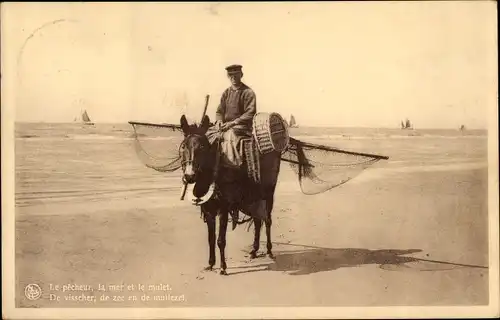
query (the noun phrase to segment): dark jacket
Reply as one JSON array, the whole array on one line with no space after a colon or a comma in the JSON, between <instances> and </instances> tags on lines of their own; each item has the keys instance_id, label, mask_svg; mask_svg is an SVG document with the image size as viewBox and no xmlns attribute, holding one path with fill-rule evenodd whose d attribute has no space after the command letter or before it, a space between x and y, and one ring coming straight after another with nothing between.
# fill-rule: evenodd
<instances>
[{"instance_id":1,"label":"dark jacket","mask_svg":"<svg viewBox=\"0 0 500 320\"><path fill-rule=\"evenodd\" d=\"M242 83L241 87L236 89L232 87L227 88L222 95L220 103L216 112L216 120L219 120L223 122L234 121L238 127L242 127L251 128L253 118L256 113L256 96L253 90L244 84Z\"/></svg>"}]
</instances>

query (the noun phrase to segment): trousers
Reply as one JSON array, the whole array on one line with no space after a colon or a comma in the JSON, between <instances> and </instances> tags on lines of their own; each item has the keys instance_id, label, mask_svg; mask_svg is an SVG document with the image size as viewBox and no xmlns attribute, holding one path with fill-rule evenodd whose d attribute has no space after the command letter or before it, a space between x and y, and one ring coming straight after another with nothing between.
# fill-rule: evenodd
<instances>
[{"instance_id":1,"label":"trousers","mask_svg":"<svg viewBox=\"0 0 500 320\"><path fill-rule=\"evenodd\" d=\"M207 132L207 136L211 145L216 142L217 138L221 138L221 154L222 152L221 163L222 165L234 168L240 168L243 163L243 152L241 143L241 139L251 137L251 132L248 128L242 127L234 127L225 131L225 132L220 133L215 127L211 127Z\"/></svg>"}]
</instances>

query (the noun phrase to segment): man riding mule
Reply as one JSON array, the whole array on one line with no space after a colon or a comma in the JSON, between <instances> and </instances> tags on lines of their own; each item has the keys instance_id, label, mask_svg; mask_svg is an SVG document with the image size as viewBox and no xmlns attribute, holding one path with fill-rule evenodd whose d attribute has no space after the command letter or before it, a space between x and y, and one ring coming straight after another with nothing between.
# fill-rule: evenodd
<instances>
[{"instance_id":1,"label":"man riding mule","mask_svg":"<svg viewBox=\"0 0 500 320\"><path fill-rule=\"evenodd\" d=\"M234 229L238 222L238 213L242 212L253 220L255 228L253 247L249 257L255 258L259 249L262 222L265 222L267 242L267 254L272 257L271 229L272 221L271 213L273 208L275 190L280 170L281 153L289 142L285 121L276 113L256 113L256 100L254 92L241 81L242 74L240 65L233 65L226 68L232 86L224 91L217 112L215 125L210 126L209 116L204 116L200 125L189 125L184 115L180 121L184 137L180 152L183 172L183 181L194 186L192 191L193 203L199 205L208 229L210 256L208 269L212 269L215 263L215 220L219 217L219 233L217 243L220 250L221 264L221 274L226 274L225 249L226 234L229 215L231 213Z\"/></svg>"},{"instance_id":2,"label":"man riding mule","mask_svg":"<svg viewBox=\"0 0 500 320\"><path fill-rule=\"evenodd\" d=\"M220 250L221 266L221 274L226 274L225 248L228 219L230 212L241 211L252 218L255 226L253 248L250 254L251 258L255 258L259 249L262 220L266 225L267 253L272 258L271 228L272 222L271 213L273 208L275 187L277 183L281 163L280 152L273 151L260 155L259 160L261 164L259 171L262 177L259 184L250 183L250 179L247 175L236 173L238 169L221 165L222 152L220 148L221 142L217 137L214 144L209 142L208 133L210 122L209 117L205 116L200 125L189 125L184 115L180 121L184 137L180 151L184 181L194 186L192 193L195 198L204 200L193 202L200 206L203 217L207 225L210 251L209 262L207 269L211 270L215 263L215 254L216 218L219 217L219 231L217 243Z\"/></svg>"}]
</instances>

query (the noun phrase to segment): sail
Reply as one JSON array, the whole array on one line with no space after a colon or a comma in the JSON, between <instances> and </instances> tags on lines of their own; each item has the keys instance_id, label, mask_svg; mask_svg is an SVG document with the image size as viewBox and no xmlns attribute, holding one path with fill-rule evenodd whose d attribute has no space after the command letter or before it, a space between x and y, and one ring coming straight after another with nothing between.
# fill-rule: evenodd
<instances>
[{"instance_id":1,"label":"sail","mask_svg":"<svg viewBox=\"0 0 500 320\"><path fill-rule=\"evenodd\" d=\"M289 126L291 127L295 127L296 125L295 117L292 115L290 117Z\"/></svg>"},{"instance_id":2,"label":"sail","mask_svg":"<svg viewBox=\"0 0 500 320\"><path fill-rule=\"evenodd\" d=\"M82 115L82 120L85 122L91 122L91 121L86 110L85 110Z\"/></svg>"},{"instance_id":3,"label":"sail","mask_svg":"<svg viewBox=\"0 0 500 320\"><path fill-rule=\"evenodd\" d=\"M411 128L411 125L410 120L407 119L406 122L405 128Z\"/></svg>"}]
</instances>

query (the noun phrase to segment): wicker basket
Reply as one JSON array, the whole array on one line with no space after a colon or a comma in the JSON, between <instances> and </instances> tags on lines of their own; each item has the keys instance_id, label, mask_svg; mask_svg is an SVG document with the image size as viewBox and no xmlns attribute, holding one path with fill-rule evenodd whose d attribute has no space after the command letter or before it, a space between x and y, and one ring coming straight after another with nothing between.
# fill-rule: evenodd
<instances>
[{"instance_id":1,"label":"wicker basket","mask_svg":"<svg viewBox=\"0 0 500 320\"><path fill-rule=\"evenodd\" d=\"M253 119L253 134L260 152L264 154L274 151L281 152L285 150L288 145L289 141L288 126L281 116L277 113L257 113Z\"/></svg>"},{"instance_id":2,"label":"wicker basket","mask_svg":"<svg viewBox=\"0 0 500 320\"><path fill-rule=\"evenodd\" d=\"M242 138L243 152L244 152L247 171L248 177L255 183L260 183L260 162L259 155L260 151L259 151L255 140L251 138Z\"/></svg>"}]
</instances>

